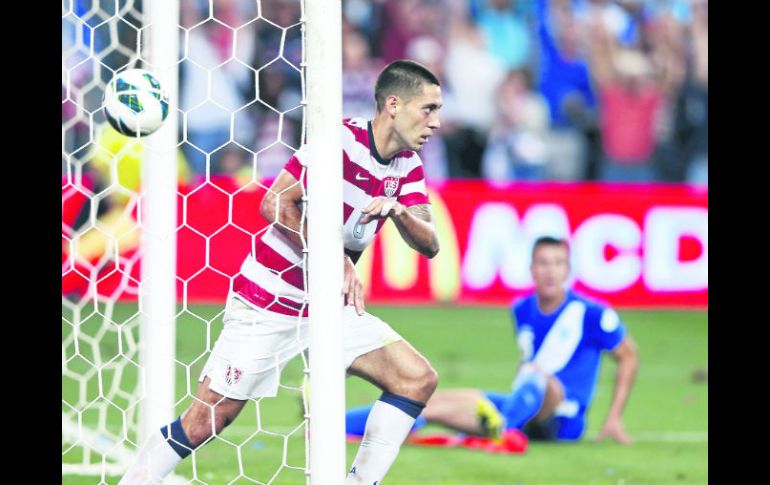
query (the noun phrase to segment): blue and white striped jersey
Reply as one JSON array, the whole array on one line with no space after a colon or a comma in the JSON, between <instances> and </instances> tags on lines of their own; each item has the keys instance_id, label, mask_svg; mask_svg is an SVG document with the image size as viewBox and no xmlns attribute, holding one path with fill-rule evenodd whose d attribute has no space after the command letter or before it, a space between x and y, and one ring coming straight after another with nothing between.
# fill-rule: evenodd
<instances>
[{"instance_id":1,"label":"blue and white striped jersey","mask_svg":"<svg viewBox=\"0 0 770 485\"><path fill-rule=\"evenodd\" d=\"M587 409L594 395L600 363L600 357L603 350L614 350L624 338L626 330L617 313L612 308L568 290L564 303L551 314L541 314L535 294L516 301L512 309L517 339L523 361L533 362L544 371L557 377L563 384L565 391L565 403L573 410L565 409L556 414L574 415Z\"/></svg>"}]
</instances>

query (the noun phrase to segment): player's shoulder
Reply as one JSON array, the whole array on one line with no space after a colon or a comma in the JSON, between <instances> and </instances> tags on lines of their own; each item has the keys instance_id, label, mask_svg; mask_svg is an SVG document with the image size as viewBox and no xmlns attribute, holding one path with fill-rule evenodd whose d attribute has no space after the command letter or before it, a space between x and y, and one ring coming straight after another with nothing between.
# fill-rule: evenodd
<instances>
[{"instance_id":1,"label":"player's shoulder","mask_svg":"<svg viewBox=\"0 0 770 485\"><path fill-rule=\"evenodd\" d=\"M347 141L357 141L361 143L365 143L368 147L368 122L365 118L357 117L352 117L342 119L343 134L349 134L353 136L350 138L343 136L343 145ZM305 148L307 144L303 143L300 149Z\"/></svg>"},{"instance_id":2,"label":"player's shoulder","mask_svg":"<svg viewBox=\"0 0 770 485\"><path fill-rule=\"evenodd\" d=\"M599 298L589 296L572 291L575 300L580 301L585 305L586 309L585 317L586 323L598 325L606 332L612 332L622 323L617 312L605 301Z\"/></svg>"},{"instance_id":3,"label":"player's shoulder","mask_svg":"<svg viewBox=\"0 0 770 485\"><path fill-rule=\"evenodd\" d=\"M536 297L534 292L526 294L517 296L511 301L510 308L516 315L533 307L531 306L535 303Z\"/></svg>"},{"instance_id":4,"label":"player's shoulder","mask_svg":"<svg viewBox=\"0 0 770 485\"><path fill-rule=\"evenodd\" d=\"M364 118L347 118L343 120L342 137L342 146L344 151L350 156L354 158L366 158L370 148L368 121Z\"/></svg>"},{"instance_id":5,"label":"player's shoulder","mask_svg":"<svg viewBox=\"0 0 770 485\"><path fill-rule=\"evenodd\" d=\"M368 122L365 118L359 117L352 117L343 119L343 126L351 130L362 130L360 129L367 130L368 128Z\"/></svg>"},{"instance_id":6,"label":"player's shoulder","mask_svg":"<svg viewBox=\"0 0 770 485\"><path fill-rule=\"evenodd\" d=\"M343 134L349 135L347 137L343 136L343 140L347 138L361 142L366 141L368 146L368 122L365 118L355 117L353 118L345 118L342 123L343 129Z\"/></svg>"}]
</instances>

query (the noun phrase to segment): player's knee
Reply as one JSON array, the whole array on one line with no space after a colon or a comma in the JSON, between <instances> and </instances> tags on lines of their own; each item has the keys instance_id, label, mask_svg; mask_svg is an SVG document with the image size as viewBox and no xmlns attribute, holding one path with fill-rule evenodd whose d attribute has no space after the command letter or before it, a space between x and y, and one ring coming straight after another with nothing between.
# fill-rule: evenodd
<instances>
[{"instance_id":1,"label":"player's knee","mask_svg":"<svg viewBox=\"0 0 770 485\"><path fill-rule=\"evenodd\" d=\"M404 394L406 395L420 401L426 402L437 388L439 379L438 373L430 366L426 366L420 374L407 385L408 391Z\"/></svg>"},{"instance_id":2,"label":"player's knee","mask_svg":"<svg viewBox=\"0 0 770 485\"><path fill-rule=\"evenodd\" d=\"M437 372L431 367L429 367L423 379L423 391L429 395L432 395L438 386L439 380L439 376Z\"/></svg>"},{"instance_id":3,"label":"player's knee","mask_svg":"<svg viewBox=\"0 0 770 485\"><path fill-rule=\"evenodd\" d=\"M436 388L438 379L437 375L434 370L428 368L424 372L407 377L403 377L384 388L385 391L398 395L403 396L416 401L426 402Z\"/></svg>"},{"instance_id":4,"label":"player's knee","mask_svg":"<svg viewBox=\"0 0 770 485\"><path fill-rule=\"evenodd\" d=\"M564 400L565 396L564 389L562 385L558 380L558 379L552 376L549 376L546 381L546 387L545 389L546 399L553 402L557 404Z\"/></svg>"}]
</instances>

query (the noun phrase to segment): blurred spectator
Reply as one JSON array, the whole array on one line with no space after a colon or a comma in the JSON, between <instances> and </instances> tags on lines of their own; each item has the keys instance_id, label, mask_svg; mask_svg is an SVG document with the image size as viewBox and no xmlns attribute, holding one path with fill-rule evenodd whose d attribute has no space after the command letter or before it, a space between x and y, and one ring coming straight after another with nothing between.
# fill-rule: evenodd
<instances>
[{"instance_id":1,"label":"blurred spectator","mask_svg":"<svg viewBox=\"0 0 770 485\"><path fill-rule=\"evenodd\" d=\"M442 113L442 124L441 131L446 142L451 177L476 178L481 177L481 160L485 144L496 115L495 96L499 87L505 76L505 70L501 62L486 50L482 34L470 21L467 14L453 19L445 63L445 77L447 84L453 95L452 99L445 101L445 105L450 114Z\"/></svg>"},{"instance_id":2,"label":"blurred spectator","mask_svg":"<svg viewBox=\"0 0 770 485\"><path fill-rule=\"evenodd\" d=\"M664 94L664 100L658 112L656 132L657 144L654 155L655 179L661 181L681 182L684 178L685 162L682 157L679 140L676 133L677 97L683 83L686 71L686 53L683 27L673 14L673 9L661 9L650 11L646 14L641 46L649 52L649 58L660 81Z\"/></svg>"},{"instance_id":3,"label":"blurred spectator","mask_svg":"<svg viewBox=\"0 0 770 485\"><path fill-rule=\"evenodd\" d=\"M375 4L380 3L382 1L358 0L342 0L342 7L343 17L348 21L352 23L355 29L361 30L370 28L375 22L374 14L375 10Z\"/></svg>"},{"instance_id":4,"label":"blurred spectator","mask_svg":"<svg viewBox=\"0 0 770 485\"><path fill-rule=\"evenodd\" d=\"M384 15L383 11L386 0L343 0L342 4L343 16L343 35L350 29L357 30L366 40L370 51L373 56L379 57L381 48L382 23Z\"/></svg>"},{"instance_id":5,"label":"blurred spectator","mask_svg":"<svg viewBox=\"0 0 770 485\"><path fill-rule=\"evenodd\" d=\"M180 47L189 60L180 64L180 107L185 113L187 142L182 145L186 156L194 171L199 174L207 174L208 160L212 152L235 138L251 137L254 127L248 118L236 125L236 134L230 131L232 112L248 104L247 94L252 86L253 72L237 61L226 62L234 56L234 31L231 25L240 25L246 21L236 2L230 0L217 3L216 17L219 21L209 20L199 23L205 16L190 3L184 4L181 21L184 27L192 27ZM255 40L244 37L239 38L239 59L251 58Z\"/></svg>"},{"instance_id":6,"label":"blurred spectator","mask_svg":"<svg viewBox=\"0 0 770 485\"><path fill-rule=\"evenodd\" d=\"M385 63L400 59L406 58L406 50L410 40L427 34L438 40L443 39L447 34L446 28L449 23L449 9L446 9L446 0L385 0L383 11L381 47L380 55Z\"/></svg>"},{"instance_id":7,"label":"blurred spectator","mask_svg":"<svg viewBox=\"0 0 770 485\"><path fill-rule=\"evenodd\" d=\"M682 156L687 162L686 181L695 184L708 185L708 0L694 0L692 7L692 20L689 30L690 38L692 43L691 56L692 61L686 82L679 94L678 112L678 132L682 145Z\"/></svg>"},{"instance_id":8,"label":"blurred spectator","mask_svg":"<svg viewBox=\"0 0 770 485\"><path fill-rule=\"evenodd\" d=\"M252 180L252 176L253 172L252 167L247 157L247 152L241 149L230 146L222 150L221 154L218 158L217 163L212 168L212 174L227 176L232 177L237 187L243 187L249 184Z\"/></svg>"},{"instance_id":9,"label":"blurred spectator","mask_svg":"<svg viewBox=\"0 0 770 485\"><path fill-rule=\"evenodd\" d=\"M595 119L596 101L591 83L587 60L581 51L579 39L579 25L570 0L536 0L540 49L538 80L538 88L548 104L551 126L548 142L551 158L547 172L548 178L558 180L578 180L586 178L588 168L587 137L596 130Z\"/></svg>"},{"instance_id":10,"label":"blurred spectator","mask_svg":"<svg viewBox=\"0 0 770 485\"><path fill-rule=\"evenodd\" d=\"M656 144L655 119L663 101L664 91L655 76L653 65L647 55L636 49L618 48L608 31L597 22L593 27L590 43L592 72L600 99L600 123L604 155L600 171L600 178L605 181L619 181L648 182L654 180L654 169L651 159Z\"/></svg>"},{"instance_id":11,"label":"blurred spectator","mask_svg":"<svg viewBox=\"0 0 770 485\"><path fill-rule=\"evenodd\" d=\"M302 60L302 32L300 24L301 9L299 0L274 0L263 4L262 16L280 27L264 22L258 22L258 46L253 64L258 70L257 92L260 100L247 110L248 115L254 118L257 135L249 147L257 153L257 180L264 178L272 179L279 173L286 161L300 144L302 116L301 102L302 96L302 78L299 70Z\"/></svg>"},{"instance_id":12,"label":"blurred spectator","mask_svg":"<svg viewBox=\"0 0 770 485\"><path fill-rule=\"evenodd\" d=\"M444 104L441 111L442 125L431 137L431 143L425 144L420 152L426 181L433 185L443 183L449 176L449 163L444 132L451 131L451 122L445 121L453 118L452 107L455 104L451 88L446 82L446 78L444 70L444 50L438 41L429 36L423 36L411 40L407 48L407 58L419 62L428 68L441 82L442 97Z\"/></svg>"},{"instance_id":13,"label":"blurred spectator","mask_svg":"<svg viewBox=\"0 0 770 485\"><path fill-rule=\"evenodd\" d=\"M533 42L533 34L531 26L531 18L533 11L529 0L469 0L473 18L483 35L488 51L498 58L508 70L532 65L534 61Z\"/></svg>"},{"instance_id":14,"label":"blurred spectator","mask_svg":"<svg viewBox=\"0 0 770 485\"><path fill-rule=\"evenodd\" d=\"M110 49L112 44L136 45L137 31L126 22L121 22L106 29L102 16L95 12L90 4L81 1L71 4L72 11L62 17L62 101L63 151L71 156L71 160L82 160L90 151L82 149L93 141L89 113L97 114L97 119L103 120L100 113L103 91L97 88L96 83L108 83L116 71L132 66L135 62L135 56L132 60L125 50ZM115 5L103 5L101 10L104 14L115 15ZM62 163L63 173L66 169L66 160L63 156ZM126 17L130 20L132 14L126 13ZM92 52L101 53L97 58Z\"/></svg>"},{"instance_id":15,"label":"blurred spectator","mask_svg":"<svg viewBox=\"0 0 770 485\"><path fill-rule=\"evenodd\" d=\"M257 178L275 178L284 166L286 161L300 145L302 114L300 107L301 95L289 81L288 71L276 63L260 71L259 80L259 102L254 105L255 109L250 112L256 117L257 131L253 149L257 154Z\"/></svg>"},{"instance_id":16,"label":"blurred spectator","mask_svg":"<svg viewBox=\"0 0 770 485\"><path fill-rule=\"evenodd\" d=\"M270 21L271 23L261 21L257 24L259 28L257 53L254 64L255 68L260 68L272 61L283 62L281 56L290 64L298 68L302 60L302 33L300 23L301 8L299 0L271 0L267 2L262 2L262 17ZM300 89L301 80L292 78L292 88Z\"/></svg>"},{"instance_id":17,"label":"blurred spectator","mask_svg":"<svg viewBox=\"0 0 770 485\"><path fill-rule=\"evenodd\" d=\"M358 31L351 29L344 33L343 42L343 72L342 76L343 96L343 114L344 118L357 117L362 117L366 119L373 119L375 111L374 86L382 64L370 56L369 46L364 37Z\"/></svg>"},{"instance_id":18,"label":"blurred spectator","mask_svg":"<svg viewBox=\"0 0 770 485\"><path fill-rule=\"evenodd\" d=\"M549 124L548 109L544 98L532 90L531 74L524 70L514 70L509 72L498 93L497 102L499 110L496 124L492 130L483 157L483 175L487 180L503 182L513 180L541 180L545 178L548 159L547 139Z\"/></svg>"}]
</instances>

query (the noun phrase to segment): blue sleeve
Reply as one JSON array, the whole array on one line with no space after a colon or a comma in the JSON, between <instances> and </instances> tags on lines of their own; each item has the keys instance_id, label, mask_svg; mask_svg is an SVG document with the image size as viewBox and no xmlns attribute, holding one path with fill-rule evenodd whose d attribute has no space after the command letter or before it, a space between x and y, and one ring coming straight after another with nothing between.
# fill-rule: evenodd
<instances>
[{"instance_id":1,"label":"blue sleeve","mask_svg":"<svg viewBox=\"0 0 770 485\"><path fill-rule=\"evenodd\" d=\"M586 327L592 341L600 350L612 351L621 343L627 332L616 311L609 307L605 307L600 305L591 305L586 314Z\"/></svg>"}]
</instances>

